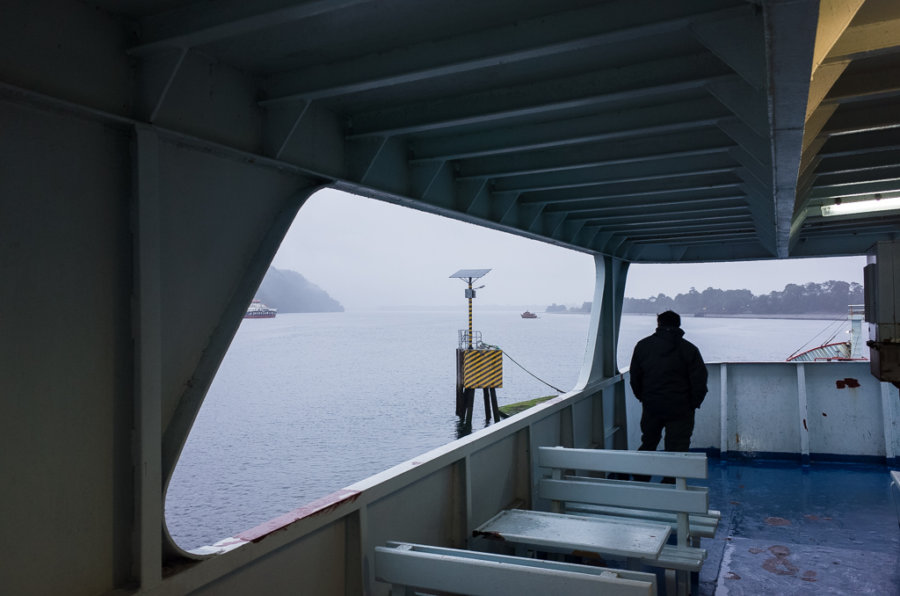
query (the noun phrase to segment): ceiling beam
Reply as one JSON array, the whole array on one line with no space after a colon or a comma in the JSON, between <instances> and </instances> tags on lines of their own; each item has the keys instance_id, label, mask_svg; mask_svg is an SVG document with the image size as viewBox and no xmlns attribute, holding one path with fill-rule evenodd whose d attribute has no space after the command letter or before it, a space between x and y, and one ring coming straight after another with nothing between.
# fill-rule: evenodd
<instances>
[{"instance_id":1,"label":"ceiling beam","mask_svg":"<svg viewBox=\"0 0 900 596\"><path fill-rule=\"evenodd\" d=\"M692 208L685 208L681 205L675 205L670 208L657 208L651 213L645 212L636 214L609 216L601 213L589 212L571 214L566 218L570 221L581 220L620 223L639 221L657 222L661 214L665 215L667 221L695 221L699 215L703 220L712 221L719 217L730 217L736 214L747 214L750 210L745 206L740 206L708 208L704 207Z\"/></svg>"},{"instance_id":2,"label":"ceiling beam","mask_svg":"<svg viewBox=\"0 0 900 596\"><path fill-rule=\"evenodd\" d=\"M713 99L703 97L680 102L627 110L615 110L590 116L555 121L488 129L474 133L413 139L410 144L412 163L429 160L463 159L525 150L540 149L576 143L607 141L693 130L701 128L715 126L720 119L728 117L730 113Z\"/></svg>"},{"instance_id":3,"label":"ceiling beam","mask_svg":"<svg viewBox=\"0 0 900 596\"><path fill-rule=\"evenodd\" d=\"M820 8L819 2L809 0L786 3L769 1L765 5L766 28L769 34L768 55L770 122L771 131L769 137L772 143L772 186L774 201L775 256L786 259L789 255L792 225L796 196L796 187L800 170L806 114L817 33L816 25Z\"/></svg>"},{"instance_id":4,"label":"ceiling beam","mask_svg":"<svg viewBox=\"0 0 900 596\"><path fill-rule=\"evenodd\" d=\"M895 61L891 61L890 66L886 64L886 68L862 71L848 69L834 85L824 102L833 102L844 104L855 102L875 100L881 98L894 98L900 95L900 69Z\"/></svg>"},{"instance_id":5,"label":"ceiling beam","mask_svg":"<svg viewBox=\"0 0 900 596\"><path fill-rule=\"evenodd\" d=\"M207 3L195 3L158 15L141 19L142 43L131 48L128 53L134 56L142 56L172 48L186 49L216 42L229 38L244 36L294 21L298 21L326 13L353 7L374 0L310 0L299 4L286 0L256 0L249 2L242 0L220 0L213 6Z\"/></svg>"},{"instance_id":6,"label":"ceiling beam","mask_svg":"<svg viewBox=\"0 0 900 596\"><path fill-rule=\"evenodd\" d=\"M816 169L816 176L821 177L836 175L841 175L859 172L876 172L883 169L890 169L900 164L900 147L892 151L885 151L870 155L852 156L830 159L823 159Z\"/></svg>"},{"instance_id":7,"label":"ceiling beam","mask_svg":"<svg viewBox=\"0 0 900 596\"><path fill-rule=\"evenodd\" d=\"M810 84L810 88L807 102L806 119L808 122L812 115L817 109L830 91L839 77L843 74L850 62L848 61L840 61L822 65L821 67L814 72Z\"/></svg>"},{"instance_id":8,"label":"ceiling beam","mask_svg":"<svg viewBox=\"0 0 900 596\"><path fill-rule=\"evenodd\" d=\"M436 131L457 126L497 122L518 117L540 115L588 107L596 109L601 106L615 104L625 105L631 101L661 98L703 88L713 82L734 77L720 61L708 54L695 54L690 56L673 57L605 71L591 72L571 77L543 81L433 100L391 106L383 109L353 114L347 136L351 138L368 135L393 135Z\"/></svg>"},{"instance_id":9,"label":"ceiling beam","mask_svg":"<svg viewBox=\"0 0 900 596\"><path fill-rule=\"evenodd\" d=\"M857 58L878 53L879 51L900 46L900 16L897 12L896 0L866 0L859 10L854 19L831 48L827 56L828 61L850 58Z\"/></svg>"},{"instance_id":10,"label":"ceiling beam","mask_svg":"<svg viewBox=\"0 0 900 596\"><path fill-rule=\"evenodd\" d=\"M666 213L684 207L711 209L724 208L729 208L748 205L743 195L719 195L708 197L695 197L679 199L675 198L661 198L650 201L642 201L618 202L605 201L573 207L556 206L549 204L544 207L543 213L565 213L572 216L583 214L600 216L604 214L618 214L641 213L649 209L659 209Z\"/></svg>"},{"instance_id":11,"label":"ceiling beam","mask_svg":"<svg viewBox=\"0 0 900 596\"><path fill-rule=\"evenodd\" d=\"M733 232L689 234L681 235L677 234L648 239L638 239L634 241L637 244L658 244L681 245L688 245L693 246L701 244L732 244L740 240L757 241L752 231L749 230L745 232ZM715 260L715 256L721 258L721 254L709 256L706 260Z\"/></svg>"},{"instance_id":12,"label":"ceiling beam","mask_svg":"<svg viewBox=\"0 0 900 596\"><path fill-rule=\"evenodd\" d=\"M860 7L864 4L865 0L820 0L819 5L815 42L811 72L815 72L826 58L852 21Z\"/></svg>"},{"instance_id":13,"label":"ceiling beam","mask_svg":"<svg viewBox=\"0 0 900 596\"><path fill-rule=\"evenodd\" d=\"M809 157L808 151L827 123L838 108L838 104L828 104L820 106L807 118L806 125L804 129L803 144L804 158Z\"/></svg>"},{"instance_id":14,"label":"ceiling beam","mask_svg":"<svg viewBox=\"0 0 900 596\"><path fill-rule=\"evenodd\" d=\"M487 177L494 178L544 172L575 169L602 165L623 164L673 158L715 154L728 151L734 145L726 135L716 130L702 130L692 134L672 134L649 139L631 139L612 144L588 144L542 151L535 151L458 161L458 178L475 177Z\"/></svg>"},{"instance_id":15,"label":"ceiling beam","mask_svg":"<svg viewBox=\"0 0 900 596\"><path fill-rule=\"evenodd\" d=\"M732 161L726 153L687 158L674 158L670 160L659 160L647 163L622 164L615 166L600 166L568 172L526 175L492 180L492 186L498 190L515 190L526 192L637 182L672 180L688 177L723 174L737 171L740 167Z\"/></svg>"},{"instance_id":16,"label":"ceiling beam","mask_svg":"<svg viewBox=\"0 0 900 596\"><path fill-rule=\"evenodd\" d=\"M827 126L819 132L824 135L830 137L872 132L900 127L900 111L895 104L878 105L874 106L868 103L844 105L829 119Z\"/></svg>"},{"instance_id":17,"label":"ceiling beam","mask_svg":"<svg viewBox=\"0 0 900 596\"><path fill-rule=\"evenodd\" d=\"M520 197L519 202L524 204L533 203L546 203L554 210L561 209L576 208L581 205L618 199L632 199L644 197L672 197L685 196L689 197L706 198L702 195L709 195L722 196L723 191L729 191L732 196L741 185L740 180L716 184L711 183L701 185L680 187L662 186L656 188L636 189L627 191L600 193L586 189L573 189L565 191L546 191L524 194Z\"/></svg>"},{"instance_id":18,"label":"ceiling beam","mask_svg":"<svg viewBox=\"0 0 900 596\"><path fill-rule=\"evenodd\" d=\"M900 129L889 127L846 135L837 135L829 137L818 155L824 159L831 157L839 157L853 155L873 154L885 151L894 151L900 147Z\"/></svg>"},{"instance_id":19,"label":"ceiling beam","mask_svg":"<svg viewBox=\"0 0 900 596\"><path fill-rule=\"evenodd\" d=\"M590 7L518 22L506 26L379 52L370 52L357 58L334 64L320 65L287 73L271 78L266 87L269 97L263 105L289 101L322 99L364 92L431 79L573 53L644 39L657 39L666 34L685 29L699 21L715 23L719 20L753 13L748 7L734 7L703 14L692 14L689 6L678 3L661 4L647 0L621 0ZM644 12L656 20L641 24L634 24L634 14Z\"/></svg>"},{"instance_id":20,"label":"ceiling beam","mask_svg":"<svg viewBox=\"0 0 900 596\"><path fill-rule=\"evenodd\" d=\"M602 229L628 235L631 238L639 237L654 234L698 231L702 230L715 231L733 230L737 228L752 229L752 219L747 215L722 216L710 221L697 220L686 223L682 221L665 221L649 224L645 222L639 222L621 223L614 226L606 226L607 220L599 220Z\"/></svg>"},{"instance_id":21,"label":"ceiling beam","mask_svg":"<svg viewBox=\"0 0 900 596\"><path fill-rule=\"evenodd\" d=\"M868 180L851 183L823 185L815 185L810 194L810 200L818 200L829 199L840 197L861 196L888 193L900 192L900 178L882 180Z\"/></svg>"}]
</instances>

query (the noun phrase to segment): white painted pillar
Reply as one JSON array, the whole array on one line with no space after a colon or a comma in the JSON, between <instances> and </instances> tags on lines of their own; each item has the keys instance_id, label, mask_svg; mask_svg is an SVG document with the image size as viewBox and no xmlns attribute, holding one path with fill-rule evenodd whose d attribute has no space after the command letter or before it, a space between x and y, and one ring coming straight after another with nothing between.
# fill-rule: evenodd
<instances>
[{"instance_id":1,"label":"white painted pillar","mask_svg":"<svg viewBox=\"0 0 900 596\"><path fill-rule=\"evenodd\" d=\"M727 380L727 365L723 362L720 366L720 455L723 456L728 452L728 403Z\"/></svg>"},{"instance_id":2,"label":"white painted pillar","mask_svg":"<svg viewBox=\"0 0 900 596\"><path fill-rule=\"evenodd\" d=\"M808 418L808 409L805 376L805 364L797 364L797 371L798 406L799 414L799 430L801 461L805 464L809 464L810 452L809 441Z\"/></svg>"},{"instance_id":3,"label":"white painted pillar","mask_svg":"<svg viewBox=\"0 0 900 596\"><path fill-rule=\"evenodd\" d=\"M885 447L885 456L890 465L897 456L895 448L895 439L893 429L893 424L892 387L891 383L880 382L882 406Z\"/></svg>"},{"instance_id":4,"label":"white painted pillar","mask_svg":"<svg viewBox=\"0 0 900 596\"><path fill-rule=\"evenodd\" d=\"M590 385L599 383L617 374L618 370L616 353L628 267L628 262L606 256L599 255L594 257L595 265L595 286L584 362L573 392L581 391ZM603 392L601 406L604 410L602 421L606 428L613 428L613 447L619 449L627 448L627 423L625 411L625 387L620 384ZM605 436L602 443L607 443Z\"/></svg>"}]
</instances>

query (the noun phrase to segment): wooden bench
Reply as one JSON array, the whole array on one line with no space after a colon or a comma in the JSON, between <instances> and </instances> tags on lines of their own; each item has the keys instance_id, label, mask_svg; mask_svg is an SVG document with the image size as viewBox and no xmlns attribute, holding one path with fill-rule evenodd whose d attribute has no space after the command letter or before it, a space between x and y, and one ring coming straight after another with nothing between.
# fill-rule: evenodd
<instances>
[{"instance_id":1,"label":"wooden bench","mask_svg":"<svg viewBox=\"0 0 900 596\"><path fill-rule=\"evenodd\" d=\"M687 478L707 478L707 463L705 454L583 449L556 447L539 447L538 466L551 470L551 477L538 480L537 496L552 501L552 511L585 516L594 516L607 520L656 522L669 524L676 536L676 545L666 545L656 559L644 559L643 564L677 571L678 593L688 593L689 572L699 572L707 552L699 546L699 537L713 537L720 515L708 509L708 488L687 486ZM674 485L584 476L585 472L611 474L631 474L675 477Z\"/></svg>"},{"instance_id":2,"label":"wooden bench","mask_svg":"<svg viewBox=\"0 0 900 596\"><path fill-rule=\"evenodd\" d=\"M385 546L375 547L375 576L377 580L392 584L391 596L412 596L421 590L477 596L519 596L523 594L565 594L569 596L594 596L598 594L622 596L651 596L657 593L656 578L653 574L591 566L407 543L390 542Z\"/></svg>"}]
</instances>

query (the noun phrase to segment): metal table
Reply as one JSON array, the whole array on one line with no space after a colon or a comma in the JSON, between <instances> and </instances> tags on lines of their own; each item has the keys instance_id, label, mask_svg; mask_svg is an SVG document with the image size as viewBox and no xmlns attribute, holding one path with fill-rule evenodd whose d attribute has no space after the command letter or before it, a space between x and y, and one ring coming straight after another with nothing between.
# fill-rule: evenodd
<instances>
[{"instance_id":1,"label":"metal table","mask_svg":"<svg viewBox=\"0 0 900 596\"><path fill-rule=\"evenodd\" d=\"M573 515L513 509L502 511L475 530L472 535L501 539L511 543L535 546L542 550L587 556L595 554L630 559L654 559L658 557L671 532L670 525L627 521L615 522Z\"/></svg>"}]
</instances>

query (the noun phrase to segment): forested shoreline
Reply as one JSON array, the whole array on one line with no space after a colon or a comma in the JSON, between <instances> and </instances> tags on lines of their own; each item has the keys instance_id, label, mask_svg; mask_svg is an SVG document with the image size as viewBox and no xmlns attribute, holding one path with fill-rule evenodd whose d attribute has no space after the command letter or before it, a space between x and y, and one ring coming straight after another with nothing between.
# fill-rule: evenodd
<instances>
[{"instance_id":1,"label":"forested shoreline","mask_svg":"<svg viewBox=\"0 0 900 596\"><path fill-rule=\"evenodd\" d=\"M671 310L688 315L780 315L818 313L838 314L847 312L849 304L863 304L863 287L860 283L830 280L823 283L787 284L782 291L773 291L767 294L755 295L749 290L723 290L710 287L701 292L692 287L688 292L671 297L661 293L654 297L642 298L624 298L623 313L632 314L657 314L666 310ZM581 307L570 307L554 304L546 308L547 313L590 313L591 302L585 302Z\"/></svg>"}]
</instances>

